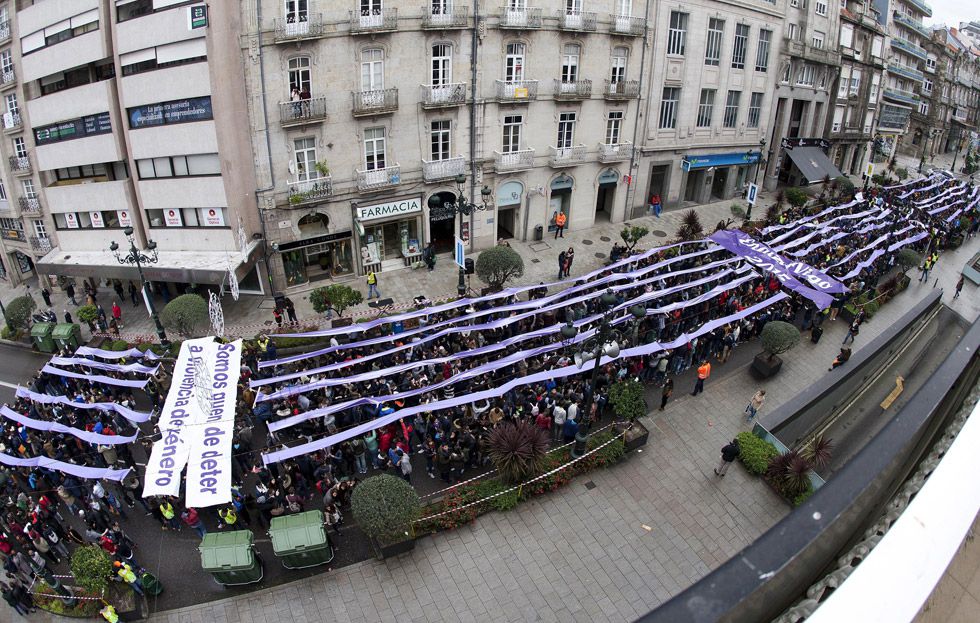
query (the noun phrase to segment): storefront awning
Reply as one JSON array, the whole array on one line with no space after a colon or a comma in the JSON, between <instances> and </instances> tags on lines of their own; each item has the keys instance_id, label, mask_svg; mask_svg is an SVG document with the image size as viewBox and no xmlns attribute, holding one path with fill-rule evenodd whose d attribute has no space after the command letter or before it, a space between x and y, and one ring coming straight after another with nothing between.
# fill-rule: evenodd
<instances>
[{"instance_id":1,"label":"storefront awning","mask_svg":"<svg viewBox=\"0 0 980 623\"><path fill-rule=\"evenodd\" d=\"M697 155L686 155L682 161L682 170L687 171L712 167L738 165L746 165L755 163L759 161L760 152L756 151L750 151L748 152L736 152L719 154Z\"/></svg>"},{"instance_id":2,"label":"storefront awning","mask_svg":"<svg viewBox=\"0 0 980 623\"><path fill-rule=\"evenodd\" d=\"M143 266L143 273L148 281L178 282L219 285L227 277L229 261L240 281L251 270L262 249L262 242L253 240L248 245L247 260L243 260L241 252L236 250L224 251L159 251L157 263ZM65 251L55 248L38 261L36 266L39 274L105 279L138 280L139 274L135 265L121 265L108 250L76 251Z\"/></svg>"},{"instance_id":3,"label":"storefront awning","mask_svg":"<svg viewBox=\"0 0 980 623\"><path fill-rule=\"evenodd\" d=\"M828 175L833 179L843 175L820 148L815 146L803 146L785 150L787 154L809 184L820 182Z\"/></svg>"}]
</instances>

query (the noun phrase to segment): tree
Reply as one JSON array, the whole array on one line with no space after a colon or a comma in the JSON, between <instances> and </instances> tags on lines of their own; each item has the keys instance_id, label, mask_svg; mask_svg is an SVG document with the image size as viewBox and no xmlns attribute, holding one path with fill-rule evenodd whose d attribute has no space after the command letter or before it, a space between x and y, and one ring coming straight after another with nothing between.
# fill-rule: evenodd
<instances>
[{"instance_id":1,"label":"tree","mask_svg":"<svg viewBox=\"0 0 980 623\"><path fill-rule=\"evenodd\" d=\"M185 337L193 337L195 333L208 324L210 319L208 304L199 294L184 294L174 299L167 304L160 315L160 320L165 327Z\"/></svg>"},{"instance_id":2,"label":"tree","mask_svg":"<svg viewBox=\"0 0 980 623\"><path fill-rule=\"evenodd\" d=\"M71 557L70 564L70 570L76 583L87 591L95 595L102 595L107 588L113 567L111 556L100 547L96 545L85 545L76 548Z\"/></svg>"},{"instance_id":3,"label":"tree","mask_svg":"<svg viewBox=\"0 0 980 623\"><path fill-rule=\"evenodd\" d=\"M906 274L908 270L921 264L923 259L922 256L917 253L913 250L908 248L904 248L898 251L896 258L896 262L900 267L903 273Z\"/></svg>"},{"instance_id":4,"label":"tree","mask_svg":"<svg viewBox=\"0 0 980 623\"><path fill-rule=\"evenodd\" d=\"M809 197L803 188L790 188L785 190L786 199L793 207L803 207L807 202Z\"/></svg>"},{"instance_id":5,"label":"tree","mask_svg":"<svg viewBox=\"0 0 980 623\"><path fill-rule=\"evenodd\" d=\"M542 470L548 449L548 434L530 421L519 421L513 425L505 423L493 429L488 440L489 455L503 481L512 484L518 484L538 474Z\"/></svg>"},{"instance_id":6,"label":"tree","mask_svg":"<svg viewBox=\"0 0 980 623\"><path fill-rule=\"evenodd\" d=\"M421 516L421 502L419 496L409 483L398 477L383 474L365 479L354 489L351 500L351 508L354 519L363 532L374 539L397 540L410 532L412 523Z\"/></svg>"},{"instance_id":7,"label":"tree","mask_svg":"<svg viewBox=\"0 0 980 623\"><path fill-rule=\"evenodd\" d=\"M854 183L846 176L839 176L834 180L837 185L838 194L842 197L853 196L855 189Z\"/></svg>"},{"instance_id":8,"label":"tree","mask_svg":"<svg viewBox=\"0 0 980 623\"><path fill-rule=\"evenodd\" d=\"M646 414L647 406L644 397L643 385L634 378L614 383L609 389L609 402L613 407L616 415L624 419L631 421Z\"/></svg>"},{"instance_id":9,"label":"tree","mask_svg":"<svg viewBox=\"0 0 980 623\"><path fill-rule=\"evenodd\" d=\"M762 331L761 340L764 351L769 355L768 359L771 360L777 355L784 353L792 349L799 343L800 337L800 331L793 325L789 323L781 321L771 321L766 323Z\"/></svg>"},{"instance_id":10,"label":"tree","mask_svg":"<svg viewBox=\"0 0 980 623\"><path fill-rule=\"evenodd\" d=\"M77 313L78 317L81 321L86 322L90 330L94 333L96 329L95 323L98 318L98 308L94 305L84 305L78 308Z\"/></svg>"},{"instance_id":11,"label":"tree","mask_svg":"<svg viewBox=\"0 0 980 623\"><path fill-rule=\"evenodd\" d=\"M362 293L348 286L340 284L334 284L329 286L314 289L310 294L310 301L316 313L322 313L328 310L332 310L342 317L345 310L362 302Z\"/></svg>"},{"instance_id":12,"label":"tree","mask_svg":"<svg viewBox=\"0 0 980 623\"><path fill-rule=\"evenodd\" d=\"M630 253L642 238L649 234L649 229L644 226L631 225L626 223L620 233L620 236L627 248L627 252Z\"/></svg>"},{"instance_id":13,"label":"tree","mask_svg":"<svg viewBox=\"0 0 980 623\"><path fill-rule=\"evenodd\" d=\"M693 208L684 214L681 227L678 230L678 236L681 240L688 241L699 239L703 234L704 230L698 214Z\"/></svg>"},{"instance_id":14,"label":"tree","mask_svg":"<svg viewBox=\"0 0 980 623\"><path fill-rule=\"evenodd\" d=\"M895 168L893 172L899 181L903 181L909 177L909 173L906 167L899 167Z\"/></svg>"},{"instance_id":15,"label":"tree","mask_svg":"<svg viewBox=\"0 0 980 623\"><path fill-rule=\"evenodd\" d=\"M508 280L522 277L524 273L524 263L522 257L510 247L500 246L495 246L480 253L475 265L475 271L478 277L494 291L500 291Z\"/></svg>"},{"instance_id":16,"label":"tree","mask_svg":"<svg viewBox=\"0 0 980 623\"><path fill-rule=\"evenodd\" d=\"M6 306L6 318L8 326L12 329L27 328L33 311L36 307L36 303L32 297L28 296L21 296L14 299Z\"/></svg>"}]
</instances>

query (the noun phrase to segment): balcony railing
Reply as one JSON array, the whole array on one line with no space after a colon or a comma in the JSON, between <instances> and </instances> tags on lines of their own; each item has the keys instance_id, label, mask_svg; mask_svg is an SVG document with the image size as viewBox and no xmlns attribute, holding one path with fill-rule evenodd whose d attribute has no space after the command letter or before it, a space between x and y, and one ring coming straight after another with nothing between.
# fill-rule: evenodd
<instances>
[{"instance_id":1,"label":"balcony railing","mask_svg":"<svg viewBox=\"0 0 980 623\"><path fill-rule=\"evenodd\" d=\"M907 15L900 11L895 11L893 15L895 22L917 31L920 34L925 37L931 37L930 31L924 26L922 22Z\"/></svg>"},{"instance_id":2,"label":"balcony railing","mask_svg":"<svg viewBox=\"0 0 980 623\"><path fill-rule=\"evenodd\" d=\"M0 43L6 42L10 38L11 34L10 23L8 19L4 21L0 22Z\"/></svg>"},{"instance_id":3,"label":"balcony railing","mask_svg":"<svg viewBox=\"0 0 980 623\"><path fill-rule=\"evenodd\" d=\"M901 37L890 37L891 46L901 51L905 52L922 60L926 60L928 56L927 52L921 47Z\"/></svg>"},{"instance_id":4,"label":"balcony railing","mask_svg":"<svg viewBox=\"0 0 980 623\"><path fill-rule=\"evenodd\" d=\"M597 14L594 12L560 10L557 12L560 30L581 31L597 31Z\"/></svg>"},{"instance_id":5,"label":"balcony railing","mask_svg":"<svg viewBox=\"0 0 980 623\"><path fill-rule=\"evenodd\" d=\"M569 147L560 147L549 146L550 153L549 164L553 167L564 167L575 166L585 161L587 153L587 149L585 145L578 145Z\"/></svg>"},{"instance_id":6,"label":"balcony railing","mask_svg":"<svg viewBox=\"0 0 980 623\"><path fill-rule=\"evenodd\" d=\"M469 11L469 7L463 6L457 6L441 7L429 5L422 8L422 29L457 29L466 28L468 24Z\"/></svg>"},{"instance_id":7,"label":"balcony railing","mask_svg":"<svg viewBox=\"0 0 980 623\"><path fill-rule=\"evenodd\" d=\"M352 92L353 102L353 107L352 111L355 116L368 116L393 112L398 109L398 92L397 88Z\"/></svg>"},{"instance_id":8,"label":"balcony railing","mask_svg":"<svg viewBox=\"0 0 980 623\"><path fill-rule=\"evenodd\" d=\"M542 12L540 8L515 8L503 7L498 28L526 29L534 29L541 28L542 24Z\"/></svg>"},{"instance_id":9,"label":"balcony railing","mask_svg":"<svg viewBox=\"0 0 980 623\"><path fill-rule=\"evenodd\" d=\"M318 13L314 14L308 14L303 18L277 18L274 23L275 30L274 39L277 42L288 42L321 37L324 33L324 27L322 15Z\"/></svg>"},{"instance_id":10,"label":"balcony railing","mask_svg":"<svg viewBox=\"0 0 980 623\"><path fill-rule=\"evenodd\" d=\"M16 76L15 72L13 68L5 71L0 72L0 87L5 87L16 83Z\"/></svg>"},{"instance_id":11,"label":"balcony railing","mask_svg":"<svg viewBox=\"0 0 980 623\"><path fill-rule=\"evenodd\" d=\"M966 110L961 108L957 108L953 114L953 119L960 122L966 122L968 117Z\"/></svg>"},{"instance_id":12,"label":"balcony railing","mask_svg":"<svg viewBox=\"0 0 980 623\"><path fill-rule=\"evenodd\" d=\"M20 211L22 214L35 215L41 215L41 207L38 197L21 197L18 199Z\"/></svg>"},{"instance_id":13,"label":"balcony railing","mask_svg":"<svg viewBox=\"0 0 980 623\"><path fill-rule=\"evenodd\" d=\"M627 160L632 157L634 149L633 143L628 142L608 144L599 143L599 162L609 162Z\"/></svg>"},{"instance_id":14,"label":"balcony railing","mask_svg":"<svg viewBox=\"0 0 980 623\"><path fill-rule=\"evenodd\" d=\"M30 158L26 155L22 156L9 156L9 163L11 171L16 174L30 173L32 169Z\"/></svg>"},{"instance_id":15,"label":"balcony railing","mask_svg":"<svg viewBox=\"0 0 980 623\"><path fill-rule=\"evenodd\" d=\"M326 111L327 97L315 97L298 101L283 102L279 102L280 122L282 126L298 125L320 120L327 118Z\"/></svg>"},{"instance_id":16,"label":"balcony railing","mask_svg":"<svg viewBox=\"0 0 980 623\"><path fill-rule=\"evenodd\" d=\"M2 115L4 129L9 130L21 127L22 121L19 112L7 112Z\"/></svg>"},{"instance_id":17,"label":"balcony railing","mask_svg":"<svg viewBox=\"0 0 980 623\"><path fill-rule=\"evenodd\" d=\"M533 168L534 149L525 149L506 153L494 151L494 167L497 172L525 170Z\"/></svg>"},{"instance_id":18,"label":"balcony railing","mask_svg":"<svg viewBox=\"0 0 980 623\"><path fill-rule=\"evenodd\" d=\"M591 96L592 88L591 80L580 80L572 82L565 82L556 78L554 81L554 89L553 94L556 99L565 100L587 99Z\"/></svg>"},{"instance_id":19,"label":"balcony railing","mask_svg":"<svg viewBox=\"0 0 980 623\"><path fill-rule=\"evenodd\" d=\"M537 94L538 80L526 80L512 81L496 80L496 100L506 102L524 102L536 99Z\"/></svg>"},{"instance_id":20,"label":"balcony railing","mask_svg":"<svg viewBox=\"0 0 980 623\"><path fill-rule=\"evenodd\" d=\"M638 80L623 80L615 82L606 79L604 85L603 96L608 100L621 100L638 98L640 88Z\"/></svg>"},{"instance_id":21,"label":"balcony railing","mask_svg":"<svg viewBox=\"0 0 980 623\"><path fill-rule=\"evenodd\" d=\"M368 170L356 170L357 185L359 190L364 191L385 188L394 186L400 183L400 167L397 163L392 166L378 169Z\"/></svg>"},{"instance_id":22,"label":"balcony railing","mask_svg":"<svg viewBox=\"0 0 980 623\"><path fill-rule=\"evenodd\" d=\"M0 237L6 240L17 241L22 242L26 242L26 236L22 230L14 229L8 229L4 228L0 230Z\"/></svg>"},{"instance_id":23,"label":"balcony railing","mask_svg":"<svg viewBox=\"0 0 980 623\"><path fill-rule=\"evenodd\" d=\"M895 101L903 103L916 105L920 103L920 98L915 93L899 89L889 87L884 89L884 94L885 98Z\"/></svg>"},{"instance_id":24,"label":"balcony railing","mask_svg":"<svg viewBox=\"0 0 980 623\"><path fill-rule=\"evenodd\" d=\"M610 32L614 34L634 36L641 36L645 33L646 19L642 17L634 17L626 15L621 15L611 14Z\"/></svg>"},{"instance_id":25,"label":"balcony railing","mask_svg":"<svg viewBox=\"0 0 980 623\"><path fill-rule=\"evenodd\" d=\"M384 9L374 9L367 14L363 14L359 11L350 11L350 32L353 34L361 34L392 31L397 30L397 9L391 8Z\"/></svg>"},{"instance_id":26,"label":"balcony railing","mask_svg":"<svg viewBox=\"0 0 980 623\"><path fill-rule=\"evenodd\" d=\"M887 66L889 73L899 75L918 82L924 82L924 74L913 68L894 62L889 62Z\"/></svg>"},{"instance_id":27,"label":"balcony railing","mask_svg":"<svg viewBox=\"0 0 980 623\"><path fill-rule=\"evenodd\" d=\"M922 0L907 0L908 3L919 10L921 12L927 17L932 17L933 13L931 7L927 3Z\"/></svg>"},{"instance_id":28,"label":"balcony railing","mask_svg":"<svg viewBox=\"0 0 980 623\"><path fill-rule=\"evenodd\" d=\"M466 100L466 87L465 83L450 83L452 84L434 85L420 85L420 91L419 100L423 108L437 108L458 106L464 104Z\"/></svg>"},{"instance_id":29,"label":"balcony railing","mask_svg":"<svg viewBox=\"0 0 980 623\"><path fill-rule=\"evenodd\" d=\"M457 157L441 160L428 161L423 159L423 177L426 182L430 182L452 178L465 173L465 159L462 155Z\"/></svg>"},{"instance_id":30,"label":"balcony railing","mask_svg":"<svg viewBox=\"0 0 980 623\"><path fill-rule=\"evenodd\" d=\"M320 176L320 177L303 180L288 181L288 200L291 205L300 205L321 200L331 196L332 192L332 180L330 175Z\"/></svg>"},{"instance_id":31,"label":"balcony railing","mask_svg":"<svg viewBox=\"0 0 980 623\"><path fill-rule=\"evenodd\" d=\"M46 253L51 251L53 247L49 237L30 236L29 239L31 249L35 251Z\"/></svg>"}]
</instances>

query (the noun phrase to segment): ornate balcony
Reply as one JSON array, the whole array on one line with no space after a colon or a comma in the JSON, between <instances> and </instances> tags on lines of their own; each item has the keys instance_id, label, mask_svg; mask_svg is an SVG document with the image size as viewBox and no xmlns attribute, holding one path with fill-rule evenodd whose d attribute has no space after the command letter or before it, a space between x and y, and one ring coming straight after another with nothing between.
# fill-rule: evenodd
<instances>
[{"instance_id":1,"label":"ornate balcony","mask_svg":"<svg viewBox=\"0 0 980 623\"><path fill-rule=\"evenodd\" d=\"M290 205L296 206L310 203L320 201L332 195L332 180L330 174L305 180L288 181L288 201Z\"/></svg>"},{"instance_id":2,"label":"ornate balcony","mask_svg":"<svg viewBox=\"0 0 980 623\"><path fill-rule=\"evenodd\" d=\"M505 153L494 151L494 168L496 172L510 172L530 169L533 168L534 149L525 149L512 152Z\"/></svg>"},{"instance_id":3,"label":"ornate balcony","mask_svg":"<svg viewBox=\"0 0 980 623\"><path fill-rule=\"evenodd\" d=\"M4 43L10 39L11 33L10 23L9 20L4 20L6 21L0 22L0 43Z\"/></svg>"},{"instance_id":4,"label":"ornate balcony","mask_svg":"<svg viewBox=\"0 0 980 623\"><path fill-rule=\"evenodd\" d=\"M324 33L324 26L322 16L320 13L313 14L308 13L304 19L286 18L277 18L274 23L275 32L274 39L276 43L286 43L321 37Z\"/></svg>"},{"instance_id":5,"label":"ornate balcony","mask_svg":"<svg viewBox=\"0 0 980 623\"><path fill-rule=\"evenodd\" d=\"M18 200L21 214L32 215L41 215L41 207L38 197L20 197Z\"/></svg>"},{"instance_id":6,"label":"ornate balcony","mask_svg":"<svg viewBox=\"0 0 980 623\"><path fill-rule=\"evenodd\" d=\"M926 60L928 56L927 52L920 46L900 37L890 37L890 43L892 47L922 60Z\"/></svg>"},{"instance_id":7,"label":"ornate balcony","mask_svg":"<svg viewBox=\"0 0 980 623\"><path fill-rule=\"evenodd\" d=\"M397 163L389 167L370 170L357 170L356 173L357 186L360 191L368 191L387 188L400 184L400 165Z\"/></svg>"},{"instance_id":8,"label":"ornate balcony","mask_svg":"<svg viewBox=\"0 0 980 623\"><path fill-rule=\"evenodd\" d=\"M924 81L924 74L913 68L894 62L889 62L887 66L889 73L896 74L920 83Z\"/></svg>"},{"instance_id":9,"label":"ornate balcony","mask_svg":"<svg viewBox=\"0 0 980 623\"><path fill-rule=\"evenodd\" d=\"M498 27L508 29L537 29L542 27L542 12L540 8L512 8L504 7L502 10Z\"/></svg>"},{"instance_id":10,"label":"ornate balcony","mask_svg":"<svg viewBox=\"0 0 980 623\"><path fill-rule=\"evenodd\" d=\"M627 142L609 144L599 143L599 162L610 162L626 160L630 159L633 155L634 149L633 143L626 141Z\"/></svg>"},{"instance_id":11,"label":"ornate balcony","mask_svg":"<svg viewBox=\"0 0 980 623\"><path fill-rule=\"evenodd\" d=\"M27 238L22 230L14 229L0 229L0 236L5 240L22 242L26 242Z\"/></svg>"},{"instance_id":12,"label":"ornate balcony","mask_svg":"<svg viewBox=\"0 0 980 623\"><path fill-rule=\"evenodd\" d=\"M919 96L912 92L894 88L886 87L884 90L884 97L887 99L904 104L917 105L921 102Z\"/></svg>"},{"instance_id":13,"label":"ornate balcony","mask_svg":"<svg viewBox=\"0 0 980 623\"><path fill-rule=\"evenodd\" d=\"M428 161L423 159L423 177L426 182L431 182L453 178L460 174L465 174L465 159L462 155L457 157L441 160Z\"/></svg>"},{"instance_id":14,"label":"ornate balcony","mask_svg":"<svg viewBox=\"0 0 980 623\"><path fill-rule=\"evenodd\" d=\"M501 80L497 80L495 89L496 99L501 102L526 102L536 99L537 95L538 80L532 80L508 81Z\"/></svg>"},{"instance_id":15,"label":"ornate balcony","mask_svg":"<svg viewBox=\"0 0 980 623\"><path fill-rule=\"evenodd\" d=\"M382 32L389 32L397 30L397 9L391 8L375 10L369 14L364 15L359 11L350 11L350 34L368 34Z\"/></svg>"},{"instance_id":16,"label":"ornate balcony","mask_svg":"<svg viewBox=\"0 0 980 623\"><path fill-rule=\"evenodd\" d=\"M931 32L925 27L921 21L913 18L900 11L894 11L893 16L894 21L897 23L917 31L922 36L929 38L931 37Z\"/></svg>"},{"instance_id":17,"label":"ornate balcony","mask_svg":"<svg viewBox=\"0 0 980 623\"><path fill-rule=\"evenodd\" d=\"M927 3L922 0L907 0L908 3L917 9L923 14L927 17L932 17L933 13L931 7Z\"/></svg>"},{"instance_id":18,"label":"ornate balcony","mask_svg":"<svg viewBox=\"0 0 980 623\"><path fill-rule=\"evenodd\" d=\"M593 32L597 30L597 14L593 12L558 10L559 30Z\"/></svg>"},{"instance_id":19,"label":"ornate balcony","mask_svg":"<svg viewBox=\"0 0 980 623\"><path fill-rule=\"evenodd\" d=\"M0 89L1 89L17 85L16 84L16 74L13 68L6 71L0 72Z\"/></svg>"},{"instance_id":20,"label":"ornate balcony","mask_svg":"<svg viewBox=\"0 0 980 623\"><path fill-rule=\"evenodd\" d=\"M466 83L452 83L441 85L420 85L419 100L423 109L433 109L460 106L466 102Z\"/></svg>"},{"instance_id":21,"label":"ornate balcony","mask_svg":"<svg viewBox=\"0 0 980 623\"><path fill-rule=\"evenodd\" d=\"M462 29L468 27L469 7L463 6L451 6L447 8L435 7L431 5L422 8L422 29Z\"/></svg>"},{"instance_id":22,"label":"ornate balcony","mask_svg":"<svg viewBox=\"0 0 980 623\"><path fill-rule=\"evenodd\" d=\"M550 154L549 161L550 166L554 168L561 168L579 165L586 160L587 150L586 145L577 145L575 146L560 148L552 146L549 147Z\"/></svg>"},{"instance_id":23,"label":"ornate balcony","mask_svg":"<svg viewBox=\"0 0 980 623\"><path fill-rule=\"evenodd\" d=\"M31 249L38 252L46 253L51 251L53 247L49 237L30 236L29 239Z\"/></svg>"},{"instance_id":24,"label":"ornate balcony","mask_svg":"<svg viewBox=\"0 0 980 623\"><path fill-rule=\"evenodd\" d=\"M279 103L280 122L283 127L287 127L297 125L301 125L325 119L327 115L326 113L327 97L315 97L309 99Z\"/></svg>"},{"instance_id":25,"label":"ornate balcony","mask_svg":"<svg viewBox=\"0 0 980 623\"><path fill-rule=\"evenodd\" d=\"M19 112L7 112L2 115L4 130L16 130L21 128L22 122Z\"/></svg>"},{"instance_id":26,"label":"ornate balcony","mask_svg":"<svg viewBox=\"0 0 980 623\"><path fill-rule=\"evenodd\" d=\"M9 156L9 163L11 171L16 175L23 174L28 174L33 170L29 156L25 155L23 156Z\"/></svg>"},{"instance_id":27,"label":"ornate balcony","mask_svg":"<svg viewBox=\"0 0 980 623\"><path fill-rule=\"evenodd\" d=\"M391 88L387 89L352 92L353 104L352 112L355 117L366 116L370 116L394 112L398 107L398 92L397 88Z\"/></svg>"},{"instance_id":28,"label":"ornate balcony","mask_svg":"<svg viewBox=\"0 0 980 623\"><path fill-rule=\"evenodd\" d=\"M605 99L613 101L621 100L636 99L639 97L640 84L638 80L623 80L615 82L605 79L604 84L603 95Z\"/></svg>"},{"instance_id":29,"label":"ornate balcony","mask_svg":"<svg viewBox=\"0 0 980 623\"><path fill-rule=\"evenodd\" d=\"M619 35L634 36L643 36L646 25L646 19L642 17L634 17L626 15L622 15L610 14L610 33Z\"/></svg>"},{"instance_id":30,"label":"ornate balcony","mask_svg":"<svg viewBox=\"0 0 980 623\"><path fill-rule=\"evenodd\" d=\"M564 82L558 79L554 79L554 92L553 93L556 100L577 100L590 98L592 90L592 85L591 80L580 80L573 82Z\"/></svg>"}]
</instances>

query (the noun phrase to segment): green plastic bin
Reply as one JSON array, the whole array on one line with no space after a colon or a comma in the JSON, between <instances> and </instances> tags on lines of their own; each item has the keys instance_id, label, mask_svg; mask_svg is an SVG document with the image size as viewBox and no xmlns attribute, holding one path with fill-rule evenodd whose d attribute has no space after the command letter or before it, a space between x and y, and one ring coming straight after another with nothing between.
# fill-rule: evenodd
<instances>
[{"instance_id":1,"label":"green plastic bin","mask_svg":"<svg viewBox=\"0 0 980 623\"><path fill-rule=\"evenodd\" d=\"M52 333L54 328L54 323L42 322L38 322L33 325L31 332L32 343L39 351L52 354L55 350L55 343L52 337Z\"/></svg>"},{"instance_id":2,"label":"green plastic bin","mask_svg":"<svg viewBox=\"0 0 980 623\"><path fill-rule=\"evenodd\" d=\"M283 566L289 569L300 569L329 563L334 557L333 549L324 527L324 521L321 513L318 509L305 512L272 518L269 533L275 554L280 558Z\"/></svg>"},{"instance_id":3,"label":"green plastic bin","mask_svg":"<svg viewBox=\"0 0 980 623\"><path fill-rule=\"evenodd\" d=\"M215 581L225 586L249 584L261 581L265 573L260 560L254 552L254 537L251 531L243 530L234 530L227 532L213 532L206 534L198 548L201 554L202 568L207 572L211 573Z\"/></svg>"},{"instance_id":4,"label":"green plastic bin","mask_svg":"<svg viewBox=\"0 0 980 623\"><path fill-rule=\"evenodd\" d=\"M82 344L80 327L78 324L60 323L53 328L52 336L58 350L67 349L73 353Z\"/></svg>"}]
</instances>

